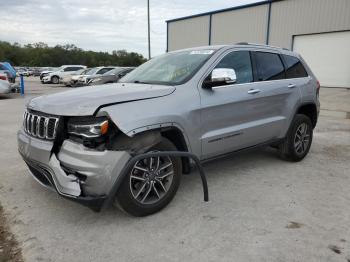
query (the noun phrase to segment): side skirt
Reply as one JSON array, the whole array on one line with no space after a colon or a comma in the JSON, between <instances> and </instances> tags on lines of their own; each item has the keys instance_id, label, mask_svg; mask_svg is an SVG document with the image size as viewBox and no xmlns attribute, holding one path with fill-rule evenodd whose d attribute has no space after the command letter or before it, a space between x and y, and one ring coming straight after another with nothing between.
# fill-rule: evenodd
<instances>
[{"instance_id":1,"label":"side skirt","mask_svg":"<svg viewBox=\"0 0 350 262\"><path fill-rule=\"evenodd\" d=\"M251 151L255 150L255 149L273 145L276 145L282 142L284 140L282 139L273 139L266 142L255 145L248 147L240 149L230 152L213 157L201 160L201 163L205 163L222 158L237 154L242 152Z\"/></svg>"}]
</instances>

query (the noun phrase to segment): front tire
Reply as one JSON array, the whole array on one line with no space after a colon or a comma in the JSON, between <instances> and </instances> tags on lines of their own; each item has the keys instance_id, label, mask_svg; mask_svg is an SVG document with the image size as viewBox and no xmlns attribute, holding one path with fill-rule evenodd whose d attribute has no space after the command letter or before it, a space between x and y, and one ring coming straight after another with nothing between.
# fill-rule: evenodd
<instances>
[{"instance_id":1,"label":"front tire","mask_svg":"<svg viewBox=\"0 0 350 262\"><path fill-rule=\"evenodd\" d=\"M59 84L59 78L57 76L53 76L51 79L51 82L54 84Z\"/></svg>"},{"instance_id":2,"label":"front tire","mask_svg":"<svg viewBox=\"0 0 350 262\"><path fill-rule=\"evenodd\" d=\"M279 150L281 158L287 160L297 162L302 160L308 153L310 149L313 137L313 127L310 118L302 114L297 114L294 119L288 132L286 137L279 147Z\"/></svg>"},{"instance_id":3,"label":"front tire","mask_svg":"<svg viewBox=\"0 0 350 262\"><path fill-rule=\"evenodd\" d=\"M120 188L117 193L115 204L124 211L134 216L146 216L157 212L164 208L174 197L178 189L182 172L181 158L171 157L154 157L141 160L135 164L123 181ZM167 138L162 138L161 142L151 148L148 152L165 151L177 151L177 149Z\"/></svg>"}]
</instances>

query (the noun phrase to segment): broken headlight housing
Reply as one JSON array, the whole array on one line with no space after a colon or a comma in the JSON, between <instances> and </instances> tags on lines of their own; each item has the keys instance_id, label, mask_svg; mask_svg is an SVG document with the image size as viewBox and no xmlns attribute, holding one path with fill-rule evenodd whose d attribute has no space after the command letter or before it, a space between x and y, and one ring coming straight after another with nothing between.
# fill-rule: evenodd
<instances>
[{"instance_id":1,"label":"broken headlight housing","mask_svg":"<svg viewBox=\"0 0 350 262\"><path fill-rule=\"evenodd\" d=\"M97 138L107 134L109 127L109 122L107 118L105 117L88 117L84 118L70 118L67 124L67 130L68 134L73 135L79 136L85 138Z\"/></svg>"}]
</instances>

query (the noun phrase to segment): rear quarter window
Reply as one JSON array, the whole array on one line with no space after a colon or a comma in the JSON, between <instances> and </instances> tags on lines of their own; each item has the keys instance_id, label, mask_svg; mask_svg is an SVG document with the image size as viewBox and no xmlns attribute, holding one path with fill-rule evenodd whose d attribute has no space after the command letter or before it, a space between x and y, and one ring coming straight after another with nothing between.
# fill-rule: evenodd
<instances>
[{"instance_id":1,"label":"rear quarter window","mask_svg":"<svg viewBox=\"0 0 350 262\"><path fill-rule=\"evenodd\" d=\"M306 77L309 75L301 62L297 57L286 55L282 55L283 59L285 63L286 71L286 78L299 78Z\"/></svg>"}]
</instances>

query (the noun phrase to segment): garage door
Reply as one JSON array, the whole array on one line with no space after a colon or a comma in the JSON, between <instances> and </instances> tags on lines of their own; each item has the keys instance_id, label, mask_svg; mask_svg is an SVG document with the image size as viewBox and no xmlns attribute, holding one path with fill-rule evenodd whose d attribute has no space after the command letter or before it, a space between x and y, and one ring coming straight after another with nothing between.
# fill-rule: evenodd
<instances>
[{"instance_id":1,"label":"garage door","mask_svg":"<svg viewBox=\"0 0 350 262\"><path fill-rule=\"evenodd\" d=\"M318 34L297 36L294 37L293 50L301 54L319 80L322 86L333 87L346 87L350 88L350 31L340 32Z\"/></svg>"}]
</instances>

